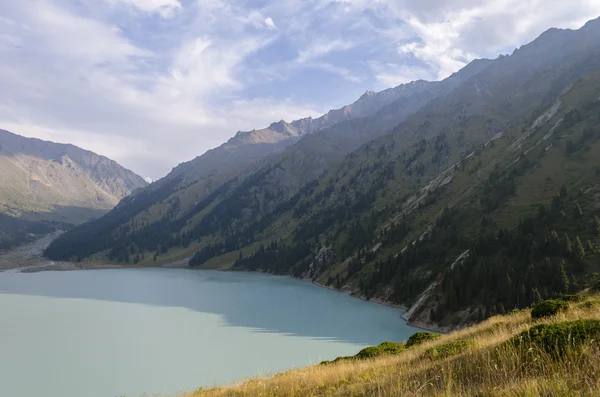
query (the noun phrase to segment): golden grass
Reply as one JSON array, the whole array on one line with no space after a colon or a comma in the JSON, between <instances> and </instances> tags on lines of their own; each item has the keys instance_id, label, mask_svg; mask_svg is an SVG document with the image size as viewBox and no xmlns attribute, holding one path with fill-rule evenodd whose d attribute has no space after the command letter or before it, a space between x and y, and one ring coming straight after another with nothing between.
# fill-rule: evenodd
<instances>
[{"instance_id":1,"label":"golden grass","mask_svg":"<svg viewBox=\"0 0 600 397\"><path fill-rule=\"evenodd\" d=\"M526 360L514 348L500 345L511 337L535 324L583 319L600 319L600 306L578 303L572 303L569 311L544 321L532 321L529 310L510 315L494 317L478 325L450 334L397 355L368 360L345 361L328 365L319 365L290 371L267 378L258 378L236 385L193 392L186 397L221 397L238 396L242 397L299 396L539 396L600 396L600 351L596 344L589 344L581 350L574 350L558 360L540 352ZM443 359L429 359L424 354L426 349L456 340L473 340L474 344L462 353ZM589 296L586 301L596 300L599 296Z\"/></svg>"}]
</instances>

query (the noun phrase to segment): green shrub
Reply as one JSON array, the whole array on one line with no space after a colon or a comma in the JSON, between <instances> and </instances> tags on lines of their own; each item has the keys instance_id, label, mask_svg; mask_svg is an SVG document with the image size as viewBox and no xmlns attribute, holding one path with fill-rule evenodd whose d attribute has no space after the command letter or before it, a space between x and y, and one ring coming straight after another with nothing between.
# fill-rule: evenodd
<instances>
[{"instance_id":1,"label":"green shrub","mask_svg":"<svg viewBox=\"0 0 600 397\"><path fill-rule=\"evenodd\" d=\"M436 346L425 351L424 356L431 359L440 358L445 358L461 353L466 350L474 344L474 340L458 340L452 342Z\"/></svg>"},{"instance_id":2,"label":"green shrub","mask_svg":"<svg viewBox=\"0 0 600 397\"><path fill-rule=\"evenodd\" d=\"M557 315L559 312L568 310L568 303L563 300L557 299L555 300L547 300L540 303L536 305L532 308L531 315L533 319L537 319Z\"/></svg>"},{"instance_id":3,"label":"green shrub","mask_svg":"<svg viewBox=\"0 0 600 397\"><path fill-rule=\"evenodd\" d=\"M441 335L428 332L417 332L410 337L406 343L406 348L414 346L419 345L425 342L435 340L442 336Z\"/></svg>"},{"instance_id":4,"label":"green shrub","mask_svg":"<svg viewBox=\"0 0 600 397\"><path fill-rule=\"evenodd\" d=\"M379 345L375 346L368 347L362 350L353 357L360 359L364 359L377 357L385 355L397 354L405 350L405 343L397 343L386 341Z\"/></svg>"},{"instance_id":5,"label":"green shrub","mask_svg":"<svg viewBox=\"0 0 600 397\"><path fill-rule=\"evenodd\" d=\"M363 349L353 356L345 356L339 357L334 360L330 361L324 361L319 364L324 365L337 363L342 361L346 361L360 359L366 359L378 357L388 355L398 354L405 350L405 343L396 343L387 341L375 346L371 346Z\"/></svg>"},{"instance_id":6,"label":"green shrub","mask_svg":"<svg viewBox=\"0 0 600 397\"><path fill-rule=\"evenodd\" d=\"M533 348L538 348L554 356L562 355L570 348L577 348L581 346L586 342L593 340L597 342L600 335L600 320L578 320L572 321L537 325L511 338L508 342L519 349L524 352L528 351Z\"/></svg>"},{"instance_id":7,"label":"green shrub","mask_svg":"<svg viewBox=\"0 0 600 397\"><path fill-rule=\"evenodd\" d=\"M560 297L559 300L561 300L565 302L580 302L584 299L583 298L581 295L573 294L568 294Z\"/></svg>"},{"instance_id":8,"label":"green shrub","mask_svg":"<svg viewBox=\"0 0 600 397\"><path fill-rule=\"evenodd\" d=\"M340 356L342 357L337 357L336 359L329 361L331 360L325 360L320 363L320 365L325 365L334 364L343 361L349 361L354 360L354 357L352 356Z\"/></svg>"}]
</instances>

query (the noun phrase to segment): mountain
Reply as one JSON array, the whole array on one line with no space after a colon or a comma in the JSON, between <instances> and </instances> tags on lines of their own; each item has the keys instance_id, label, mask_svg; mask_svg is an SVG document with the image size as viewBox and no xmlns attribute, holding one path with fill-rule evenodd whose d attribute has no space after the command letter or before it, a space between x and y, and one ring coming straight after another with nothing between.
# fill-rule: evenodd
<instances>
[{"instance_id":1,"label":"mountain","mask_svg":"<svg viewBox=\"0 0 600 397\"><path fill-rule=\"evenodd\" d=\"M282 120L271 124L266 128L247 131L239 131L224 144L207 152L191 161L178 165L163 179L163 183L179 177L183 183L189 184L205 178L221 181L227 180L266 156L278 153L287 147L294 144L302 137L327 128L342 122L373 115L378 111L400 99L410 97L427 89L430 83L422 81L417 81L379 92L368 91L352 104L339 109L330 110L327 114L315 119L309 117L288 123Z\"/></svg>"},{"instance_id":2,"label":"mountain","mask_svg":"<svg viewBox=\"0 0 600 397\"><path fill-rule=\"evenodd\" d=\"M447 330L530 304L536 300L586 288L597 282L600 235L598 212L600 153L600 20L594 20L577 31L552 29L505 57L475 61L443 82L414 82L421 88L382 107L370 115L343 121L299 137L278 151L246 162L243 170L216 184L210 177L194 181L180 171L193 169L188 163L153 189L147 188L125 200L108 215L65 234L49 247L45 254L52 259L82 259L92 256L123 262L160 263L194 254L190 266L256 270L295 275L363 297L411 306L405 317L415 323Z\"/></svg>"},{"instance_id":3,"label":"mountain","mask_svg":"<svg viewBox=\"0 0 600 397\"><path fill-rule=\"evenodd\" d=\"M353 104L327 114L314 120L310 118L287 123L280 121L265 129L238 133L226 143L189 162L178 165L165 177L125 199L111 213L64 236L48 249L47 254L53 257L81 259L108 249L109 258L116 257L124 244L137 246L133 250L140 253L154 251L164 254L176 247L166 258L183 258L191 256L197 247L189 230L199 226L202 217L197 215L206 208L215 207L229 190L251 188L246 179L262 179L265 185L276 185L277 192L260 191L262 197L277 196L277 200L267 202L266 206L271 207L295 194L304 183L319 175L331 165L340 162L346 154L368 141L388 131L399 122L436 96L449 91L472 74L486 66L486 62L482 61L442 82L417 81L377 93L367 92ZM95 236L94 241L88 239L88 233ZM136 253L130 260L140 260Z\"/></svg>"},{"instance_id":4,"label":"mountain","mask_svg":"<svg viewBox=\"0 0 600 397\"><path fill-rule=\"evenodd\" d=\"M60 222L62 224L78 224L102 215L111 209L123 198L136 189L148 185L142 178L109 159L71 145L59 144L20 136L0 129L0 211L2 215L3 231L5 235L11 230L31 230L31 222L40 221Z\"/></svg>"}]
</instances>

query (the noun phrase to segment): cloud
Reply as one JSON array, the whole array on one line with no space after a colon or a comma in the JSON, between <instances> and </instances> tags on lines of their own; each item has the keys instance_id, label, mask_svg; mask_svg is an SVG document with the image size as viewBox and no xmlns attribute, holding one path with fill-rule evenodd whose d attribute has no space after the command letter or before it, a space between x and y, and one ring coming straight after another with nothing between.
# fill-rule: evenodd
<instances>
[{"instance_id":1,"label":"cloud","mask_svg":"<svg viewBox=\"0 0 600 397\"><path fill-rule=\"evenodd\" d=\"M598 17L600 6L600 0L578 0L566 2L561 0L540 1L536 0L498 0L493 2L484 0L460 0L454 1L426 0L418 2L386 0L388 9L399 18L405 21L413 34L412 38L399 43L398 50L400 56L413 56L429 66L438 79L446 77L476 57L496 57L500 51L509 51L534 39L550 27L569 28L577 28L590 19Z\"/></svg>"},{"instance_id":2,"label":"cloud","mask_svg":"<svg viewBox=\"0 0 600 397\"><path fill-rule=\"evenodd\" d=\"M368 63L377 81L376 89L383 89L396 86L418 80L430 80L435 78L435 77L427 66L421 65L415 65L379 62L375 61Z\"/></svg>"},{"instance_id":3,"label":"cloud","mask_svg":"<svg viewBox=\"0 0 600 397\"><path fill-rule=\"evenodd\" d=\"M271 17L267 17L264 21L265 25L270 29L276 29L276 26L272 18Z\"/></svg>"},{"instance_id":4,"label":"cloud","mask_svg":"<svg viewBox=\"0 0 600 397\"><path fill-rule=\"evenodd\" d=\"M175 15L175 13L182 9L181 3L177 0L106 0L112 3L120 3L126 5L132 6L141 11L148 13L156 13L165 18L169 18Z\"/></svg>"},{"instance_id":5,"label":"cloud","mask_svg":"<svg viewBox=\"0 0 600 397\"><path fill-rule=\"evenodd\" d=\"M382 89L419 78L432 79L445 77L475 57L493 56L528 42L551 26L576 28L599 12L600 0L549 1L525 0L456 0L452 1L430 0L301 0L248 2L235 0L35 0L35 7L28 2L3 2L0 23L0 127L25 135L74 144L108 156L139 173L157 179L178 164L224 142L237 131L264 127L277 120L317 116L326 110L350 103L368 89Z\"/></svg>"},{"instance_id":6,"label":"cloud","mask_svg":"<svg viewBox=\"0 0 600 397\"><path fill-rule=\"evenodd\" d=\"M309 62L334 52L345 51L355 46L356 44L347 40L339 39L328 41L324 41L321 38L300 51L296 61L300 63Z\"/></svg>"}]
</instances>

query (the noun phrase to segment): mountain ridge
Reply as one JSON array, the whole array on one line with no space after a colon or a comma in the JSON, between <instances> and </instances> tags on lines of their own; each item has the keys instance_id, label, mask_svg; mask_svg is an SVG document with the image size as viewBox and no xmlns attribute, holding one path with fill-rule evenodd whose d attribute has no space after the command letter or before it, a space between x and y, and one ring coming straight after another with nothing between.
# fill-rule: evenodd
<instances>
[{"instance_id":1,"label":"mountain ridge","mask_svg":"<svg viewBox=\"0 0 600 397\"><path fill-rule=\"evenodd\" d=\"M100 257L115 261L150 264L194 254L190 266L264 271L304 278L369 299L414 306L409 320L441 327L463 326L496 313L528 305L537 294L547 298L566 291L560 282L562 272L572 279L570 290L576 291L592 282L600 241L593 230L594 200L598 187L594 180L600 166L589 151L598 150L595 132L600 62L600 22L594 20L578 31L551 31L508 55L492 60L475 61L450 78L383 107L372 116L344 121L303 137L279 153L250 164L244 172L219 185L193 184L173 195L170 191L135 208L123 206L121 216L116 212L58 239L45 253L57 259ZM570 248L550 250L545 242L554 231L556 243ZM480 290L469 287L469 274L487 288ZM519 254L522 250L537 260L527 263ZM574 239L585 254L574 255ZM194 189L206 189L201 196ZM509 247L522 245L521 251Z\"/></svg>"},{"instance_id":2,"label":"mountain ridge","mask_svg":"<svg viewBox=\"0 0 600 397\"><path fill-rule=\"evenodd\" d=\"M19 235L19 242L25 235L18 230L35 230L34 222L42 221L61 225L78 224L99 216L110 210L123 198L135 190L148 185L143 179L131 171L122 167L115 161L69 144L63 144L45 141L35 138L28 138L0 129L0 213L6 216L2 218L6 226L4 233L7 240L11 229ZM9 218L22 218L23 222ZM38 230L47 230L47 227L39 227ZM14 225L14 229L7 226Z\"/></svg>"}]
</instances>

